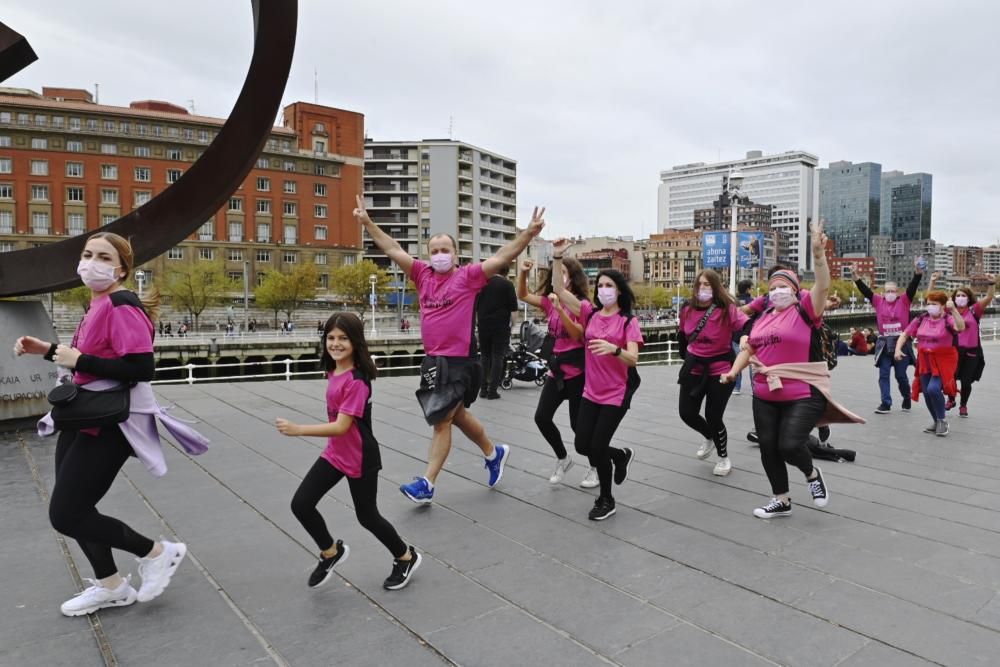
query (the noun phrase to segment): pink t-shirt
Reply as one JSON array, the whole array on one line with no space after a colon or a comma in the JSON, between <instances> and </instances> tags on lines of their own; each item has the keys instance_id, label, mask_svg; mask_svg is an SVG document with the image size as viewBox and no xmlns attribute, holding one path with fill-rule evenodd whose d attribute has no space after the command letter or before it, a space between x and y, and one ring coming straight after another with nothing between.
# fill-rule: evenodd
<instances>
[{"instance_id":1,"label":"pink t-shirt","mask_svg":"<svg viewBox=\"0 0 1000 667\"><path fill-rule=\"evenodd\" d=\"M731 353L733 335L741 330L749 319L734 303L728 306L728 322L724 322L722 309L716 307L696 339L688 344L688 353L701 357L714 357ZM689 306L682 308L680 322L681 328L688 337L694 332L706 311ZM717 376L728 372L733 365L728 360L711 363L709 370L710 376ZM701 366L696 365L691 370L691 374L698 375L702 373Z\"/></svg>"},{"instance_id":2,"label":"pink t-shirt","mask_svg":"<svg viewBox=\"0 0 1000 667\"><path fill-rule=\"evenodd\" d=\"M586 347L585 354L585 376L583 397L597 404L622 406L626 393L628 368L619 358L612 355L596 356ZM625 328L626 316L618 313L606 317L588 301L581 301L580 320L587 323L584 338L585 345L595 339L601 339L626 349L627 342L637 342L641 348L644 343L638 319L633 317Z\"/></svg>"},{"instance_id":3,"label":"pink t-shirt","mask_svg":"<svg viewBox=\"0 0 1000 667\"><path fill-rule=\"evenodd\" d=\"M455 269L447 274L440 274L434 271L429 264L415 259L410 274L418 291L421 313L421 335L426 354L435 356L464 357L469 356L476 297L487 281L480 263L469 264Z\"/></svg>"},{"instance_id":4,"label":"pink t-shirt","mask_svg":"<svg viewBox=\"0 0 1000 667\"><path fill-rule=\"evenodd\" d=\"M347 432L339 436L330 436L321 456L348 477L357 478L361 476L362 468L362 438L357 420L363 418L371 397L370 387L362 380L355 378L353 370L338 374L329 372L326 396L328 419L332 424L341 413L350 415L355 418Z\"/></svg>"},{"instance_id":5,"label":"pink t-shirt","mask_svg":"<svg viewBox=\"0 0 1000 667\"><path fill-rule=\"evenodd\" d=\"M755 298L747 304L754 312L759 313L763 312L767 305L767 296L762 295Z\"/></svg>"},{"instance_id":6,"label":"pink t-shirt","mask_svg":"<svg viewBox=\"0 0 1000 667\"><path fill-rule=\"evenodd\" d=\"M909 324L905 331L908 336L917 338L918 347L925 350L953 347L955 342L955 327L954 318L949 314L936 319L926 316L917 317Z\"/></svg>"},{"instance_id":7,"label":"pink t-shirt","mask_svg":"<svg viewBox=\"0 0 1000 667\"><path fill-rule=\"evenodd\" d=\"M809 361L812 328L821 326L822 318L815 315L809 290L800 290L799 295L800 305L813 325L809 325L794 305L780 311L773 309L764 312L753 325L749 340L749 344L757 357L764 365L771 366L784 363L803 363ZM754 379L754 396L763 400L779 402L808 398L811 394L811 386L805 381L782 378L782 388L774 391L770 389L764 374L755 374Z\"/></svg>"},{"instance_id":8,"label":"pink t-shirt","mask_svg":"<svg viewBox=\"0 0 1000 667\"><path fill-rule=\"evenodd\" d=\"M547 297L543 297L541 306L546 315L549 335L554 336L553 353L558 354L581 348L585 345L582 340L574 340L564 326L559 313L554 307ZM583 373L583 369L569 364L561 364L564 379L569 380L579 376ZM567 308L566 312L570 319L576 322L581 322L580 317L574 315ZM550 370L549 377L555 376Z\"/></svg>"},{"instance_id":9,"label":"pink t-shirt","mask_svg":"<svg viewBox=\"0 0 1000 667\"><path fill-rule=\"evenodd\" d=\"M72 345L83 353L106 359L120 358L128 354L153 353L153 324L140 307L128 304L113 305L111 295L104 295L92 301L89 310L78 327ZM74 382L83 385L100 378L78 371L74 375ZM125 295L134 299L134 295ZM117 300L125 297L116 297Z\"/></svg>"},{"instance_id":10,"label":"pink t-shirt","mask_svg":"<svg viewBox=\"0 0 1000 667\"><path fill-rule=\"evenodd\" d=\"M900 294L893 303L889 303L885 296L880 294L873 294L872 303L876 316L879 335L898 336L909 326L911 301L905 292Z\"/></svg>"},{"instance_id":11,"label":"pink t-shirt","mask_svg":"<svg viewBox=\"0 0 1000 667\"><path fill-rule=\"evenodd\" d=\"M977 318L982 318L984 314L984 310L978 301L970 306L959 310L965 323L965 329L958 333L958 346L966 348L976 348L980 345L979 324Z\"/></svg>"}]
</instances>

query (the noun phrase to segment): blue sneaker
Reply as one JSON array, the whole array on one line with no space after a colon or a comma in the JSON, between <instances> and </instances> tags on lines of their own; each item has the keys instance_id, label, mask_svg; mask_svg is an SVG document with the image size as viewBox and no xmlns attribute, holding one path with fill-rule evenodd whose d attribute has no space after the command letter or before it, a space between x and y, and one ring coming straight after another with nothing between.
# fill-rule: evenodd
<instances>
[{"instance_id":1,"label":"blue sneaker","mask_svg":"<svg viewBox=\"0 0 1000 667\"><path fill-rule=\"evenodd\" d=\"M498 444L495 447L496 456L492 461L488 460L485 461L485 467L489 472L489 478L488 485L492 488L501 480L505 464L510 452L510 446Z\"/></svg>"},{"instance_id":2,"label":"blue sneaker","mask_svg":"<svg viewBox=\"0 0 1000 667\"><path fill-rule=\"evenodd\" d=\"M413 502L420 504L428 504L432 502L434 490L430 488L428 480L423 477L415 477L412 482L400 486L400 491Z\"/></svg>"}]
</instances>

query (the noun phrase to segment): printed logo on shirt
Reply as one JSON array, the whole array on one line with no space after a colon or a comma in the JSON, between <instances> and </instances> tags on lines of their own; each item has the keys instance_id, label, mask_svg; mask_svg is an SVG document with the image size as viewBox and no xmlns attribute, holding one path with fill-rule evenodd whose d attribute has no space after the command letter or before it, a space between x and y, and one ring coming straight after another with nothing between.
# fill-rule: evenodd
<instances>
[{"instance_id":1,"label":"printed logo on shirt","mask_svg":"<svg viewBox=\"0 0 1000 667\"><path fill-rule=\"evenodd\" d=\"M759 350L765 347L773 345L780 345L782 342L782 337L774 333L769 333L771 334L756 336L751 336L749 340L749 345L755 349Z\"/></svg>"},{"instance_id":2,"label":"printed logo on shirt","mask_svg":"<svg viewBox=\"0 0 1000 667\"><path fill-rule=\"evenodd\" d=\"M441 300L427 299L421 300L421 307L425 309L433 309L444 308L452 305L454 303L449 297Z\"/></svg>"}]
</instances>

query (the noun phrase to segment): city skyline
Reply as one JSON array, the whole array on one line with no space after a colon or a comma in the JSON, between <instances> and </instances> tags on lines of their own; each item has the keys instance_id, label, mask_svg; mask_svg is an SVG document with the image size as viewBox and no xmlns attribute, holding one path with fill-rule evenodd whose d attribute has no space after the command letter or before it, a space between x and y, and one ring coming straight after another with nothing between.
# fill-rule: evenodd
<instances>
[{"instance_id":1,"label":"city skyline","mask_svg":"<svg viewBox=\"0 0 1000 667\"><path fill-rule=\"evenodd\" d=\"M364 113L371 139L452 138L493 149L518 161L518 220L523 223L535 203L549 207L547 236L621 234L645 238L656 230L658 173L678 164L735 159L756 148L767 154L800 149L818 156L822 165L841 160L877 162L907 172L934 174L934 240L946 243L984 246L997 242L1000 230L990 213L1000 201L993 188L998 138L986 132L1000 102L1000 92L994 80L980 80L975 64L988 58L989 30L1000 9L969 4L962 9L928 4L917 13L905 2L817 7L778 2L751 9L736 3L671 7L642 2L614 8L574 3L510 3L500 12L449 2L419 6L393 2L335 5L302 2L300 6L299 43L284 102L313 101L318 70L319 103ZM194 107L200 115L227 116L237 95L250 51L250 13L246 2L199 3L181 0L166 7L53 2L41 7L24 2L8 8L4 20L29 38L41 59L2 85L40 89L43 85L100 88L101 102L119 105L148 97ZM718 20L738 15L739 29L718 40Z\"/></svg>"}]
</instances>

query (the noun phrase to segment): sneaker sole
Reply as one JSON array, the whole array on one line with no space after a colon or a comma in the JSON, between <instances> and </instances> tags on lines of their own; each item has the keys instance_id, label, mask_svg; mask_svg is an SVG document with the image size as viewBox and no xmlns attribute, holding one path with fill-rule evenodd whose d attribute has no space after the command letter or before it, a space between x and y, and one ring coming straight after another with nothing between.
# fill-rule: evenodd
<instances>
[{"instance_id":1,"label":"sneaker sole","mask_svg":"<svg viewBox=\"0 0 1000 667\"><path fill-rule=\"evenodd\" d=\"M510 452L510 446L504 446L500 459L499 468L499 472L497 477L495 481L490 484L488 484L489 488L493 488L502 480L505 464Z\"/></svg>"},{"instance_id":2,"label":"sneaker sole","mask_svg":"<svg viewBox=\"0 0 1000 667\"><path fill-rule=\"evenodd\" d=\"M625 473L621 480L621 481L614 480L617 485L620 485L627 481L629 477L631 465L635 460L636 456L634 450L630 448L627 449L631 454L625 466Z\"/></svg>"},{"instance_id":3,"label":"sneaker sole","mask_svg":"<svg viewBox=\"0 0 1000 667\"><path fill-rule=\"evenodd\" d=\"M591 483L589 482L581 482L579 485L580 488L590 489L599 487L599 481Z\"/></svg>"},{"instance_id":4,"label":"sneaker sole","mask_svg":"<svg viewBox=\"0 0 1000 667\"><path fill-rule=\"evenodd\" d=\"M343 554L339 560L328 570L322 580L313 585L309 585L310 588L317 588L325 584L331 577L335 569L347 561L350 553L349 545L342 544Z\"/></svg>"},{"instance_id":5,"label":"sneaker sole","mask_svg":"<svg viewBox=\"0 0 1000 667\"><path fill-rule=\"evenodd\" d=\"M414 574L422 562L422 557L420 553L416 553L415 561L411 568L408 576L400 584L393 586L382 586L387 590L399 590L406 587L408 585Z\"/></svg>"},{"instance_id":6,"label":"sneaker sole","mask_svg":"<svg viewBox=\"0 0 1000 667\"><path fill-rule=\"evenodd\" d=\"M792 513L791 510L773 513L764 513L758 514L756 510L754 510L753 515L758 518L765 519L780 517L786 517L791 516Z\"/></svg>"},{"instance_id":7,"label":"sneaker sole","mask_svg":"<svg viewBox=\"0 0 1000 667\"><path fill-rule=\"evenodd\" d=\"M122 599L107 602L83 609L71 611L67 611L61 608L59 609L63 615L69 617L75 617L87 615L99 611L100 609L129 606L135 603L137 599L136 590L132 588L129 595Z\"/></svg>"},{"instance_id":8,"label":"sneaker sole","mask_svg":"<svg viewBox=\"0 0 1000 667\"><path fill-rule=\"evenodd\" d=\"M616 509L612 508L610 511L603 515L598 517L588 517L590 520L599 521L605 520L616 513Z\"/></svg>"},{"instance_id":9,"label":"sneaker sole","mask_svg":"<svg viewBox=\"0 0 1000 667\"><path fill-rule=\"evenodd\" d=\"M873 412L876 414L888 414L891 412L888 410L879 410L877 409Z\"/></svg>"},{"instance_id":10,"label":"sneaker sole","mask_svg":"<svg viewBox=\"0 0 1000 667\"><path fill-rule=\"evenodd\" d=\"M155 589L148 591L144 591L141 586L136 598L140 602L147 602L152 600L162 594L170 582L177 569L186 556L187 549L185 543L175 543L174 545L178 551L172 564L168 567L166 575L162 582L162 584Z\"/></svg>"},{"instance_id":11,"label":"sneaker sole","mask_svg":"<svg viewBox=\"0 0 1000 667\"><path fill-rule=\"evenodd\" d=\"M406 490L401 487L400 492L406 497L413 502L417 504L427 505L432 503L433 498L419 498L412 495Z\"/></svg>"},{"instance_id":12,"label":"sneaker sole","mask_svg":"<svg viewBox=\"0 0 1000 667\"><path fill-rule=\"evenodd\" d=\"M731 473L732 469L731 467L723 470L713 469L713 475L720 476L727 476Z\"/></svg>"}]
</instances>

